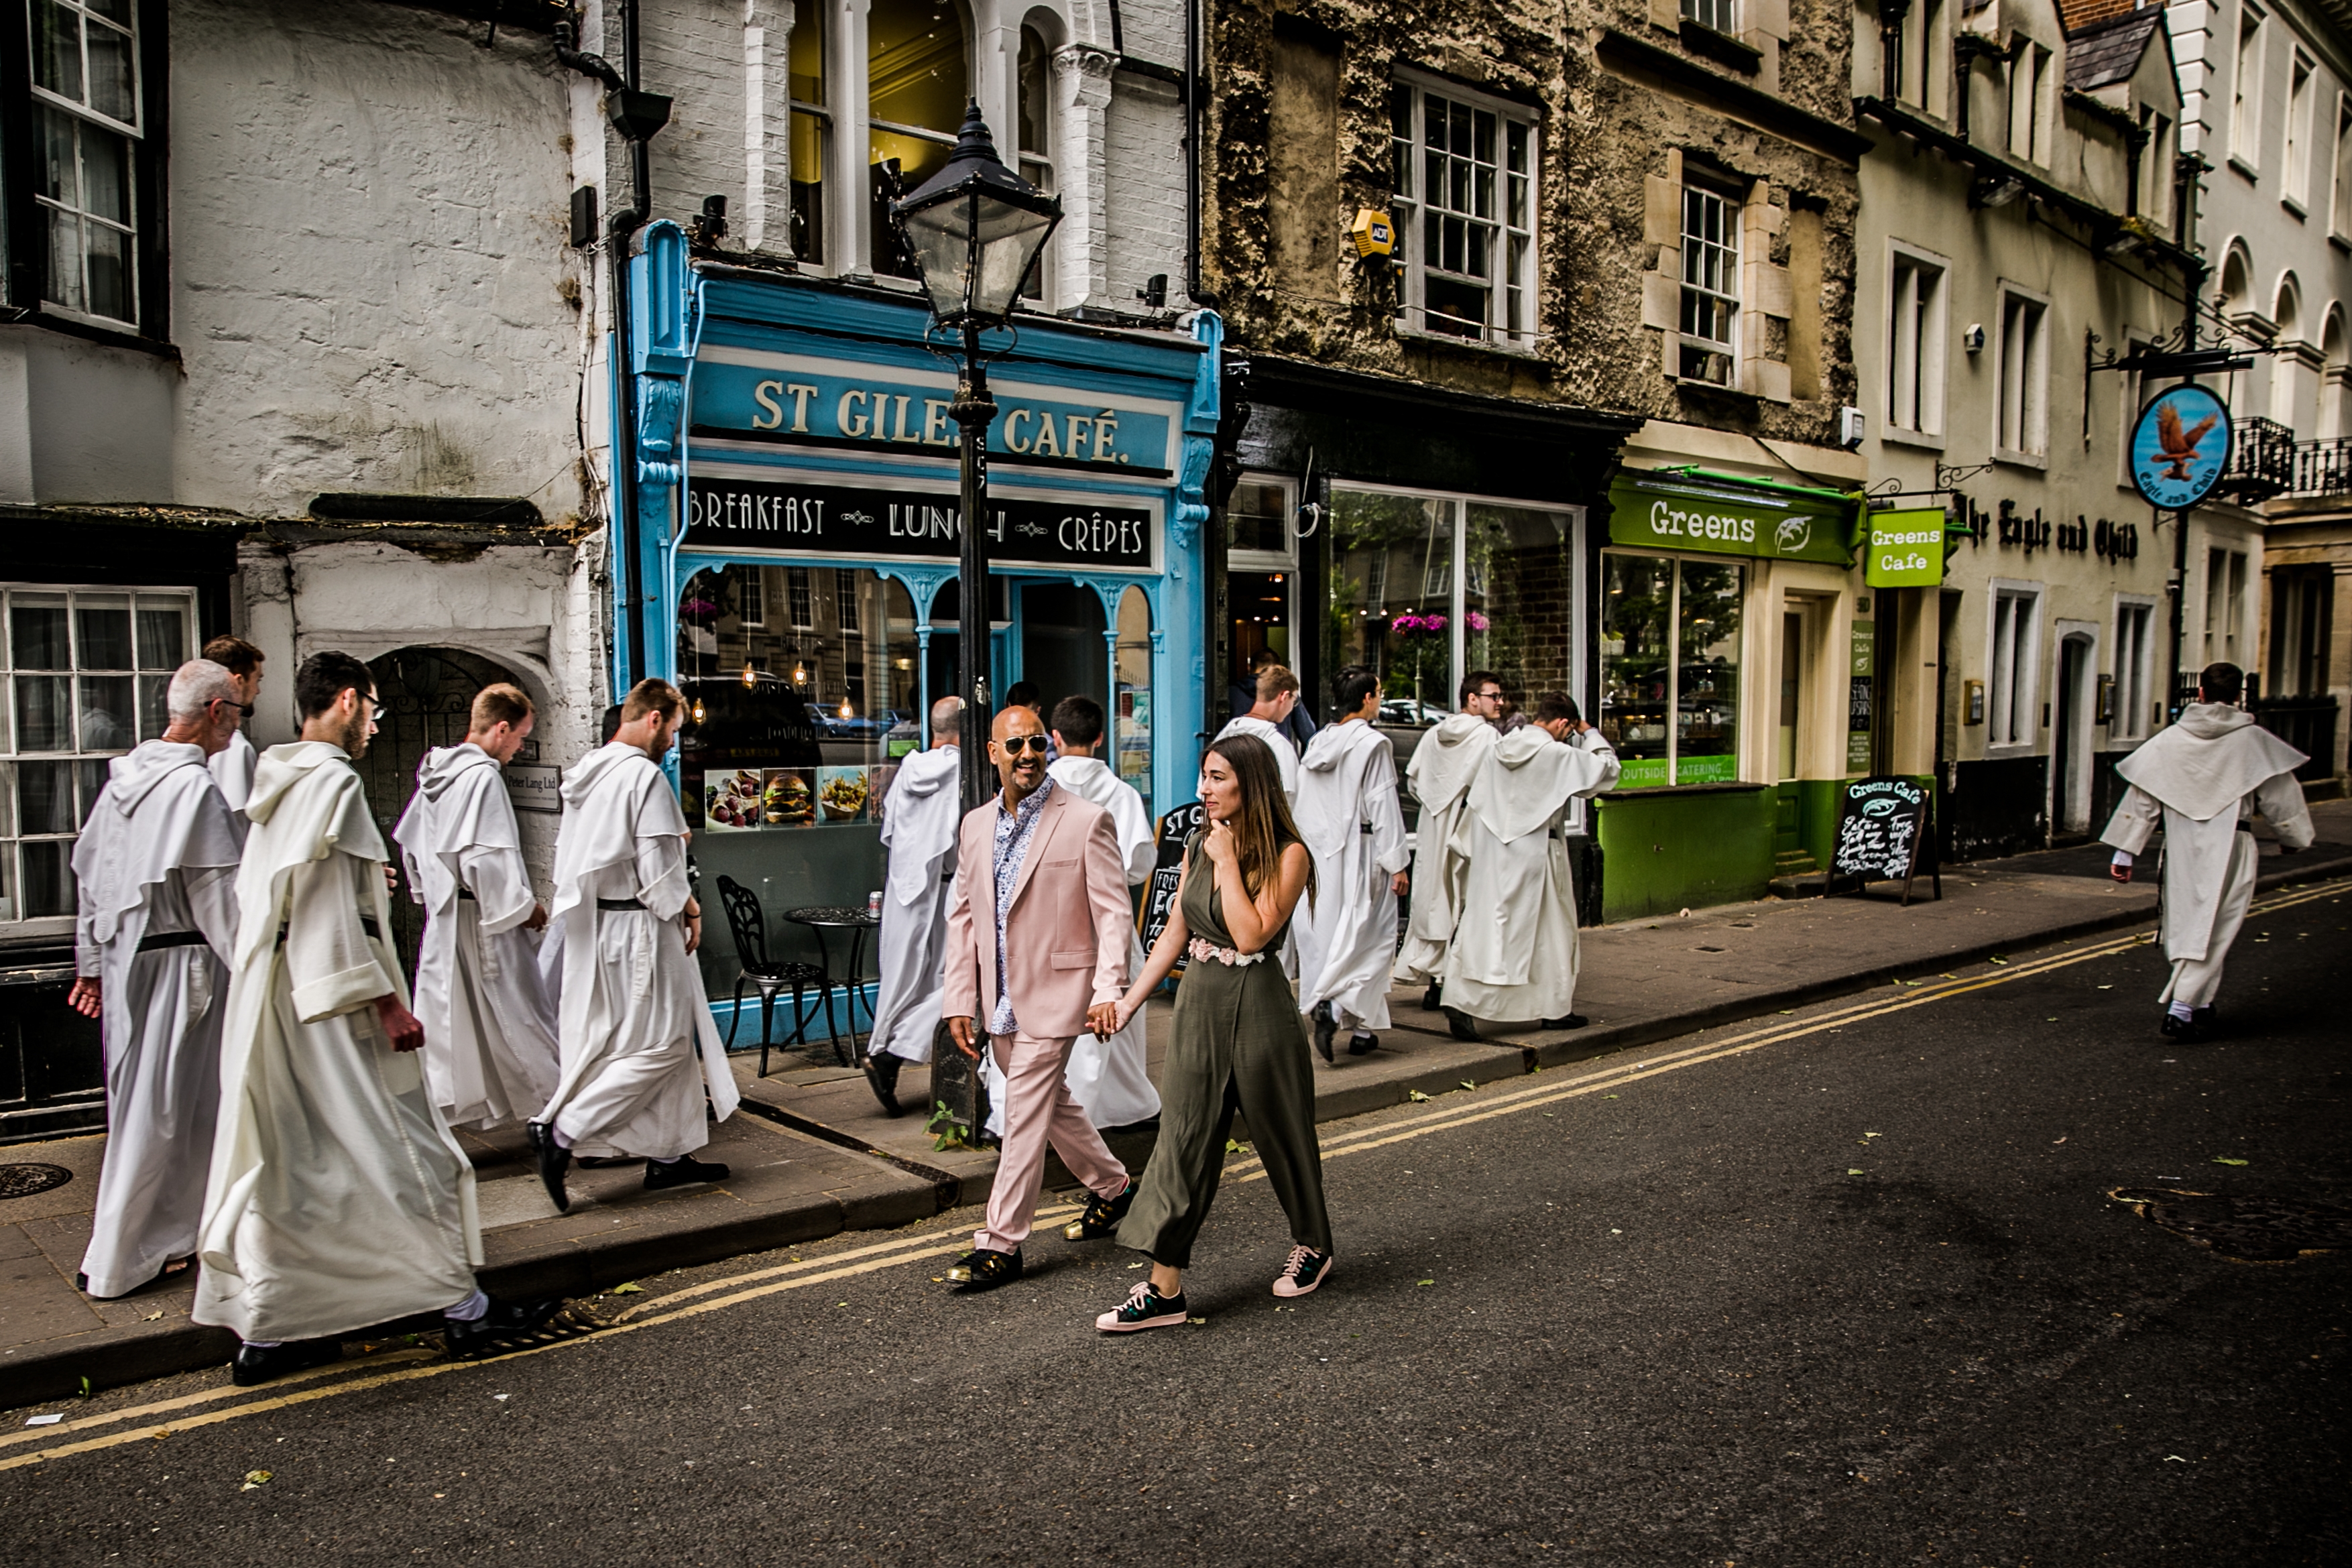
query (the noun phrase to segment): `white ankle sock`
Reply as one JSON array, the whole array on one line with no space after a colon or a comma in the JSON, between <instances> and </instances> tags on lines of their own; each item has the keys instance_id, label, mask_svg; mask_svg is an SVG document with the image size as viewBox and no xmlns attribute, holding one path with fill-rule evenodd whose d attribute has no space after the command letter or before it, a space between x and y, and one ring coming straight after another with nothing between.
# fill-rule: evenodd
<instances>
[{"instance_id":1,"label":"white ankle sock","mask_svg":"<svg viewBox=\"0 0 2352 1568\"><path fill-rule=\"evenodd\" d=\"M444 1318L451 1322L470 1322L480 1321L486 1314L489 1301L486 1293L478 1288L465 1301L445 1310Z\"/></svg>"},{"instance_id":2,"label":"white ankle sock","mask_svg":"<svg viewBox=\"0 0 2352 1568\"><path fill-rule=\"evenodd\" d=\"M2183 1021L2190 1021L2195 1014L2193 1006L2184 1001L2175 1000L2168 1005L2168 1011L2172 1018Z\"/></svg>"}]
</instances>

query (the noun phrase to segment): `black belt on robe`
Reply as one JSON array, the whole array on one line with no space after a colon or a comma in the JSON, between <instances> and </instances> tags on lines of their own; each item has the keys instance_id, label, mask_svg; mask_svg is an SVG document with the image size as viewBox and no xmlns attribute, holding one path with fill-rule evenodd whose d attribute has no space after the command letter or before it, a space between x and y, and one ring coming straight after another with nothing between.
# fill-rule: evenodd
<instances>
[{"instance_id":1,"label":"black belt on robe","mask_svg":"<svg viewBox=\"0 0 2352 1568\"><path fill-rule=\"evenodd\" d=\"M456 896L458 900L474 901L478 902L478 895L460 885L457 890Z\"/></svg>"},{"instance_id":2,"label":"black belt on robe","mask_svg":"<svg viewBox=\"0 0 2352 1568\"><path fill-rule=\"evenodd\" d=\"M599 898L595 901L598 910L608 911L643 910L646 907L636 898L623 899L612 899Z\"/></svg>"},{"instance_id":3,"label":"black belt on robe","mask_svg":"<svg viewBox=\"0 0 2352 1568\"><path fill-rule=\"evenodd\" d=\"M2236 831L2252 834L2253 831L2251 819L2242 817L2237 821L2235 825Z\"/></svg>"},{"instance_id":4,"label":"black belt on robe","mask_svg":"<svg viewBox=\"0 0 2352 1568\"><path fill-rule=\"evenodd\" d=\"M358 918L366 936L381 940L383 935L380 925L373 916L362 914ZM277 945L281 947L286 944L288 937L288 926L281 925L278 934Z\"/></svg>"},{"instance_id":5,"label":"black belt on robe","mask_svg":"<svg viewBox=\"0 0 2352 1568\"><path fill-rule=\"evenodd\" d=\"M185 946L205 946L206 939L201 932L193 930L163 932L149 932L143 935L133 951L141 953Z\"/></svg>"}]
</instances>

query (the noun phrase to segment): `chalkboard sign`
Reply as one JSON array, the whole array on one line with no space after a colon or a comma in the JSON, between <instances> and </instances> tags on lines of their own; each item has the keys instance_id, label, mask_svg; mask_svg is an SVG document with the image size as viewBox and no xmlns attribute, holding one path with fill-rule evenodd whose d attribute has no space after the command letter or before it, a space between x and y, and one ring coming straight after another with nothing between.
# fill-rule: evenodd
<instances>
[{"instance_id":1,"label":"chalkboard sign","mask_svg":"<svg viewBox=\"0 0 2352 1568\"><path fill-rule=\"evenodd\" d=\"M1157 833L1157 858L1154 870L1145 887L1138 917L1142 943L1148 955L1153 948L1175 910L1187 845L1192 835L1206 824L1203 810L1199 801L1180 806L1160 818ZM1180 954L1174 966L1179 972L1186 967L1186 958Z\"/></svg>"},{"instance_id":2,"label":"chalkboard sign","mask_svg":"<svg viewBox=\"0 0 2352 1568\"><path fill-rule=\"evenodd\" d=\"M1927 786L1908 777L1875 776L1848 781L1841 791L1836 839L1828 877L1832 886L1842 879L1853 879L1856 892L1868 881L1903 881L1903 902L1907 905L1911 883L1919 868L1923 852L1930 855L1929 870L1937 898L1941 899L1939 867L1932 864L1932 850L1925 850L1930 813Z\"/></svg>"}]
</instances>

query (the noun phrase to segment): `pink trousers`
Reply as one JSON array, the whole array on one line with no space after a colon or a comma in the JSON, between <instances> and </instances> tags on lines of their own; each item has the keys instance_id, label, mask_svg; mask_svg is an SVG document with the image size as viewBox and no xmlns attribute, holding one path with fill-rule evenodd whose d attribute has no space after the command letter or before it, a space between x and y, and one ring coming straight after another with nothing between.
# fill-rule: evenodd
<instances>
[{"instance_id":1,"label":"pink trousers","mask_svg":"<svg viewBox=\"0 0 2352 1568\"><path fill-rule=\"evenodd\" d=\"M1049 1146L1089 1190L1107 1198L1118 1195L1129 1176L1065 1085L1064 1073L1075 1037L1039 1038L1018 1032L990 1037L996 1061L1007 1079L1004 1128L999 1167L987 1206L985 1227L974 1234L975 1248L1007 1252L1016 1250L1028 1235L1043 1181L1045 1155Z\"/></svg>"}]
</instances>

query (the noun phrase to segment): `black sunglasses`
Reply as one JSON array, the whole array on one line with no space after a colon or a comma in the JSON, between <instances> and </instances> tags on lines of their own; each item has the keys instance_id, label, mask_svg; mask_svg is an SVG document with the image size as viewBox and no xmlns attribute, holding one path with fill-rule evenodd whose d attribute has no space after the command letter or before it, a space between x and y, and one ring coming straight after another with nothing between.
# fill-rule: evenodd
<instances>
[{"instance_id":1,"label":"black sunglasses","mask_svg":"<svg viewBox=\"0 0 2352 1568\"><path fill-rule=\"evenodd\" d=\"M1049 751L1051 743L1048 735L1031 735L1013 737L994 743L1003 747L1007 757L1019 757L1025 747L1042 755Z\"/></svg>"}]
</instances>

